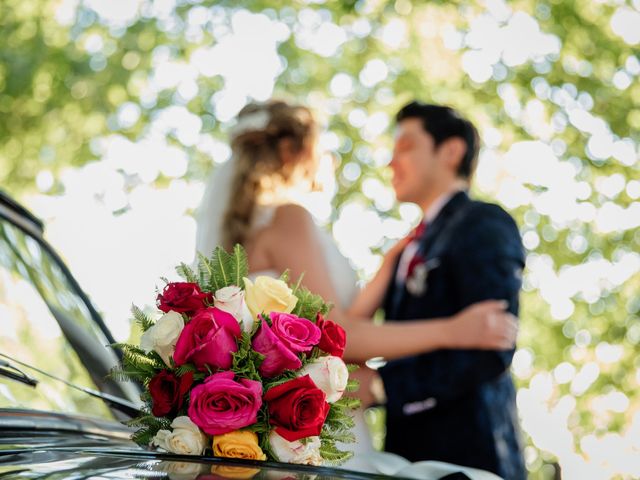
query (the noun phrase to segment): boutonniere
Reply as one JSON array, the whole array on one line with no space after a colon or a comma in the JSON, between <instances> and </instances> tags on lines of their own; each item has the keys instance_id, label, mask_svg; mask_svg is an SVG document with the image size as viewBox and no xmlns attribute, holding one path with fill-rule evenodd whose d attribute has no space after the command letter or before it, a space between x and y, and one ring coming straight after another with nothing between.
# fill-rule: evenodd
<instances>
[{"instance_id":1,"label":"boutonniere","mask_svg":"<svg viewBox=\"0 0 640 480\"><path fill-rule=\"evenodd\" d=\"M409 265L407 274L406 287L408 292L415 296L423 296L427 289L427 280L429 271L437 267L440 263L439 259L436 258L426 261L419 253L414 256Z\"/></svg>"}]
</instances>

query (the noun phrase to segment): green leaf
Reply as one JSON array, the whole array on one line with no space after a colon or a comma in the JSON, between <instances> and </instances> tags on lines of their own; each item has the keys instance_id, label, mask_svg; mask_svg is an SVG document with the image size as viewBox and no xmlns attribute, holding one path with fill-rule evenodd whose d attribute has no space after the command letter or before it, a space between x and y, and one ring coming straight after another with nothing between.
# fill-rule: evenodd
<instances>
[{"instance_id":1,"label":"green leaf","mask_svg":"<svg viewBox=\"0 0 640 480\"><path fill-rule=\"evenodd\" d=\"M189 266L184 263L180 263L180 265L176 268L176 272L187 282L198 283L198 279L194 271Z\"/></svg>"},{"instance_id":2,"label":"green leaf","mask_svg":"<svg viewBox=\"0 0 640 480\"><path fill-rule=\"evenodd\" d=\"M211 291L216 291L232 284L232 266L233 262L231 257L223 248L219 246L215 248L210 260L210 264L212 268L210 283L210 287Z\"/></svg>"},{"instance_id":3,"label":"green leaf","mask_svg":"<svg viewBox=\"0 0 640 480\"><path fill-rule=\"evenodd\" d=\"M233 250L230 274L233 284L242 288L244 288L243 278L248 276L249 269L247 255L245 249L240 244L236 244Z\"/></svg>"},{"instance_id":4,"label":"green leaf","mask_svg":"<svg viewBox=\"0 0 640 480\"><path fill-rule=\"evenodd\" d=\"M347 451L343 451L339 449L335 446L335 442L325 439L321 439L321 443L320 454L325 461L332 465L340 465L353 456L353 452Z\"/></svg>"},{"instance_id":5,"label":"green leaf","mask_svg":"<svg viewBox=\"0 0 640 480\"><path fill-rule=\"evenodd\" d=\"M308 319L315 322L318 314L327 315L331 309L330 305L326 304L321 296L312 293L305 287L297 284L295 296L299 299L292 313L300 317Z\"/></svg>"},{"instance_id":6,"label":"green leaf","mask_svg":"<svg viewBox=\"0 0 640 480\"><path fill-rule=\"evenodd\" d=\"M236 352L232 353L232 365L231 369L237 376L262 382L258 369L265 357L251 348L251 335L245 332L243 332Z\"/></svg>"},{"instance_id":7,"label":"green leaf","mask_svg":"<svg viewBox=\"0 0 640 480\"><path fill-rule=\"evenodd\" d=\"M360 383L358 380L353 379L349 379L347 383L347 385L345 391L350 393L359 391Z\"/></svg>"},{"instance_id":8,"label":"green leaf","mask_svg":"<svg viewBox=\"0 0 640 480\"><path fill-rule=\"evenodd\" d=\"M353 410L359 408L361 403L360 399L344 396L332 404L337 408L342 407L346 409L350 409Z\"/></svg>"},{"instance_id":9,"label":"green leaf","mask_svg":"<svg viewBox=\"0 0 640 480\"><path fill-rule=\"evenodd\" d=\"M160 371L166 367L164 363L156 352L147 352L136 346L124 343L111 344L111 347L121 350L123 355L122 365L111 370L109 375L113 378L123 380L137 380L145 383Z\"/></svg>"},{"instance_id":10,"label":"green leaf","mask_svg":"<svg viewBox=\"0 0 640 480\"><path fill-rule=\"evenodd\" d=\"M288 284L289 282L290 272L287 268L280 276L279 279L280 280Z\"/></svg>"},{"instance_id":11,"label":"green leaf","mask_svg":"<svg viewBox=\"0 0 640 480\"><path fill-rule=\"evenodd\" d=\"M213 273L213 269L210 261L208 257L199 252L197 253L198 261L198 272L199 284L202 289L207 291L211 291L211 284Z\"/></svg>"},{"instance_id":12,"label":"green leaf","mask_svg":"<svg viewBox=\"0 0 640 480\"><path fill-rule=\"evenodd\" d=\"M147 331L156 323L152 319L147 316L141 309L134 305L132 305L131 311L135 321L140 327L143 333Z\"/></svg>"}]
</instances>

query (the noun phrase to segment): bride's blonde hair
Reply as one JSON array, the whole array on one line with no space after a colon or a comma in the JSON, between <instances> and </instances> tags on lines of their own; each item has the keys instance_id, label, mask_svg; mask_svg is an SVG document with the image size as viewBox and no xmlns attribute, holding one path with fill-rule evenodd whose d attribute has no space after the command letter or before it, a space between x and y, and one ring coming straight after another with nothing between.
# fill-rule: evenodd
<instances>
[{"instance_id":1,"label":"bride's blonde hair","mask_svg":"<svg viewBox=\"0 0 640 480\"><path fill-rule=\"evenodd\" d=\"M228 249L237 243L244 244L252 224L252 219L258 200L266 194L275 194L279 189L288 187L295 179L295 172L310 173L311 159L301 153L315 142L317 133L316 124L310 109L299 105L293 105L281 100L273 100L263 104L252 103L244 107L238 115L238 124L235 131L231 131L231 146L234 164L234 170L231 183L232 198L228 201L222 224L222 244ZM298 162L284 162L280 152L283 139L288 139L287 146L293 155L302 160Z\"/></svg>"}]
</instances>

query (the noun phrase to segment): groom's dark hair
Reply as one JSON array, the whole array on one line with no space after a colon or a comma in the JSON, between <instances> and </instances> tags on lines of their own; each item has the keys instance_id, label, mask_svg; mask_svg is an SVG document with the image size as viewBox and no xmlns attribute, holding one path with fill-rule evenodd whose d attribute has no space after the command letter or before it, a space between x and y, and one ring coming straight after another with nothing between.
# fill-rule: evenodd
<instances>
[{"instance_id":1,"label":"groom's dark hair","mask_svg":"<svg viewBox=\"0 0 640 480\"><path fill-rule=\"evenodd\" d=\"M470 179L476 167L479 149L479 136L476 128L471 122L463 117L452 107L422 103L415 100L403 107L396 116L397 123L409 118L421 118L424 130L433 137L436 148L449 138L458 137L464 140L467 148L458 168L457 175L465 179Z\"/></svg>"}]
</instances>

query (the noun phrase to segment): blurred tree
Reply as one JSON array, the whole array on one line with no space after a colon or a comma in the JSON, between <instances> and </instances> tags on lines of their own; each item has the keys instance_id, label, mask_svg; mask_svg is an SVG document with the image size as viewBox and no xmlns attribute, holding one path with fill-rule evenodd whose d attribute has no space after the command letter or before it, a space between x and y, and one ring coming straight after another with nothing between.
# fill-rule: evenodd
<instances>
[{"instance_id":1,"label":"blurred tree","mask_svg":"<svg viewBox=\"0 0 640 480\"><path fill-rule=\"evenodd\" d=\"M640 362L638 358L640 294L638 143L640 139L640 61L638 56L640 3L602 0L428 2L417 4L408 0L312 1L222 1L198 0L78 1L2 0L0 16L0 183L17 197L37 190L59 194L64 169L106 157L109 140L137 142L157 138L187 154L188 170L168 175L166 168L151 181L161 185L172 177L203 179L213 160L223 161L226 123L249 98L265 99L275 91L307 102L328 122L327 146L339 161L339 186L332 220L339 220L340 207L357 201L383 218L396 218L400 212L380 195L385 189L393 112L412 98L454 105L479 124L485 145L478 174L477 193L503 202L517 217L530 255L525 280L522 340L513 368L521 386L519 402L531 415L522 422L528 436L527 461L533 478L550 478L556 460L569 473L581 472L577 458L588 457L609 473L596 445L608 445L609 451L640 449L630 439L634 430L640 438ZM137 181L129 166L138 158L120 159L129 186ZM254 28L245 47L231 38L243 29ZM548 421L562 423L564 430L551 430ZM545 437L545 429L567 435Z\"/></svg>"}]
</instances>

